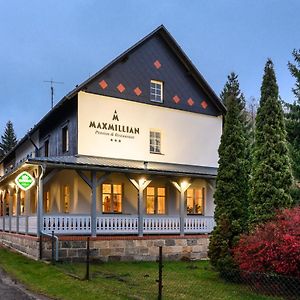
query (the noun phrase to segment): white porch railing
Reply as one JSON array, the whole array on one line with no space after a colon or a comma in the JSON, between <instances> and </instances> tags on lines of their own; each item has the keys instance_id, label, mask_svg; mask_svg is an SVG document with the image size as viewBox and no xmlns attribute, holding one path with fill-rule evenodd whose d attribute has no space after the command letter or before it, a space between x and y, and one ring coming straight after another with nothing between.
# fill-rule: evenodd
<instances>
[{"instance_id":1,"label":"white porch railing","mask_svg":"<svg viewBox=\"0 0 300 300\"><path fill-rule=\"evenodd\" d=\"M43 232L51 234L53 230L55 234L76 235L84 234L85 235L91 234L91 219L90 215L43 215ZM96 221L96 230L97 234L132 234L134 235L138 233L138 215L98 215ZM143 230L144 234L180 234L180 216L150 216L148 215L143 217ZM184 224L184 233L190 234L205 233L209 233L212 231L215 224L213 217L197 216L186 216ZM28 225L28 234L37 234L37 216L19 216L19 233L26 233L27 227ZM7 217L0 217L0 230L3 230L3 222L5 222L5 231L9 231L10 217L6 216ZM16 233L17 227L17 217L13 216L11 219L11 231Z\"/></svg>"},{"instance_id":2,"label":"white porch railing","mask_svg":"<svg viewBox=\"0 0 300 300\"><path fill-rule=\"evenodd\" d=\"M208 233L212 232L213 229L215 225L215 222L213 217L209 217L201 216L202 217L194 216L187 216L185 219L184 233Z\"/></svg>"},{"instance_id":3,"label":"white porch railing","mask_svg":"<svg viewBox=\"0 0 300 300\"><path fill-rule=\"evenodd\" d=\"M65 215L61 216L44 216L43 219L43 228L44 232L49 233L53 231L58 234L89 234L91 231L91 217L87 215Z\"/></svg>"},{"instance_id":4,"label":"white porch railing","mask_svg":"<svg viewBox=\"0 0 300 300\"><path fill-rule=\"evenodd\" d=\"M138 216L123 216L119 215L117 216L105 216L97 217L97 224L96 222L97 233L102 234L137 234L138 232Z\"/></svg>"},{"instance_id":5,"label":"white porch railing","mask_svg":"<svg viewBox=\"0 0 300 300\"><path fill-rule=\"evenodd\" d=\"M175 216L155 216L151 217L148 216L144 217L144 230L143 230L145 234L152 234L150 233L157 234L171 234L180 233L180 218Z\"/></svg>"}]
</instances>

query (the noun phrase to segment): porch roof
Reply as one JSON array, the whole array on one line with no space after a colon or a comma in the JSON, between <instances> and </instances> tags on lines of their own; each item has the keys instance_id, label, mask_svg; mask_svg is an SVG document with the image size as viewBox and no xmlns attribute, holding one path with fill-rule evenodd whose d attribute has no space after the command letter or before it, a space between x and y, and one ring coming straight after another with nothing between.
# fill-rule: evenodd
<instances>
[{"instance_id":1,"label":"porch roof","mask_svg":"<svg viewBox=\"0 0 300 300\"><path fill-rule=\"evenodd\" d=\"M129 160L109 158L86 156L61 156L57 157L45 157L29 158L27 162L29 164L35 164L39 165L44 164L49 167L62 168L82 169L110 171L116 171L130 173L140 173L141 171L146 174L154 174L180 176L187 176L211 178L215 178L217 174L217 168L212 167L189 165L154 162L149 162L133 160Z\"/></svg>"}]
</instances>

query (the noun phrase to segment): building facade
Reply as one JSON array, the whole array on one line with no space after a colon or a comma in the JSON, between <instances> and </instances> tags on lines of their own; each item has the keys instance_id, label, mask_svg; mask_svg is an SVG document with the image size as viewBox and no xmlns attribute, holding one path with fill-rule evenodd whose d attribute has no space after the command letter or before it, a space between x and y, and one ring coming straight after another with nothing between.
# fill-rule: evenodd
<instances>
[{"instance_id":1,"label":"building facade","mask_svg":"<svg viewBox=\"0 0 300 300\"><path fill-rule=\"evenodd\" d=\"M218 148L222 131L222 124L225 108L204 79L165 28L162 25L67 95L3 158L0 164L0 228L4 242L24 252L36 253L40 237L54 232L61 240L74 241L92 235L96 255L105 260L114 257L141 259L155 258L149 251L158 244L169 244L173 249L170 253L180 259L185 254L191 258L196 246L203 245L196 258L203 257L207 244L207 235L212 231L214 224L214 210L213 193L218 164ZM15 182L17 177L27 184L24 171L34 178L30 189ZM62 256L71 256L68 251L61 248ZM143 255L141 248L148 248ZM19 245L27 244L27 250Z\"/></svg>"}]
</instances>

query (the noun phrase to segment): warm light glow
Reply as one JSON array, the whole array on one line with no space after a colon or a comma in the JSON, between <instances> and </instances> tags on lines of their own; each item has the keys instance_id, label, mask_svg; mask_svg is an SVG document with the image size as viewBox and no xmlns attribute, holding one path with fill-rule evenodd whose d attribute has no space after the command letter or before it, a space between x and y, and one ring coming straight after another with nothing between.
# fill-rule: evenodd
<instances>
[{"instance_id":1,"label":"warm light glow","mask_svg":"<svg viewBox=\"0 0 300 300\"><path fill-rule=\"evenodd\" d=\"M185 189L188 185L188 182L186 181L182 181L181 184L181 188Z\"/></svg>"},{"instance_id":2,"label":"warm light glow","mask_svg":"<svg viewBox=\"0 0 300 300\"><path fill-rule=\"evenodd\" d=\"M12 189L13 188L15 187L15 184L12 182L10 182L9 185Z\"/></svg>"}]
</instances>

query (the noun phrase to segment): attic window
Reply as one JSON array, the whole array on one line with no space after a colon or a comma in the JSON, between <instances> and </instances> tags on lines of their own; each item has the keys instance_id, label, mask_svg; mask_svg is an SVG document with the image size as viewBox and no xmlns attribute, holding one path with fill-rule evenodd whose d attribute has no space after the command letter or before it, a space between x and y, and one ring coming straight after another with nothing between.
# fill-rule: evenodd
<instances>
[{"instance_id":1,"label":"attic window","mask_svg":"<svg viewBox=\"0 0 300 300\"><path fill-rule=\"evenodd\" d=\"M150 101L159 103L163 103L163 82L154 80L151 80L150 85Z\"/></svg>"}]
</instances>

